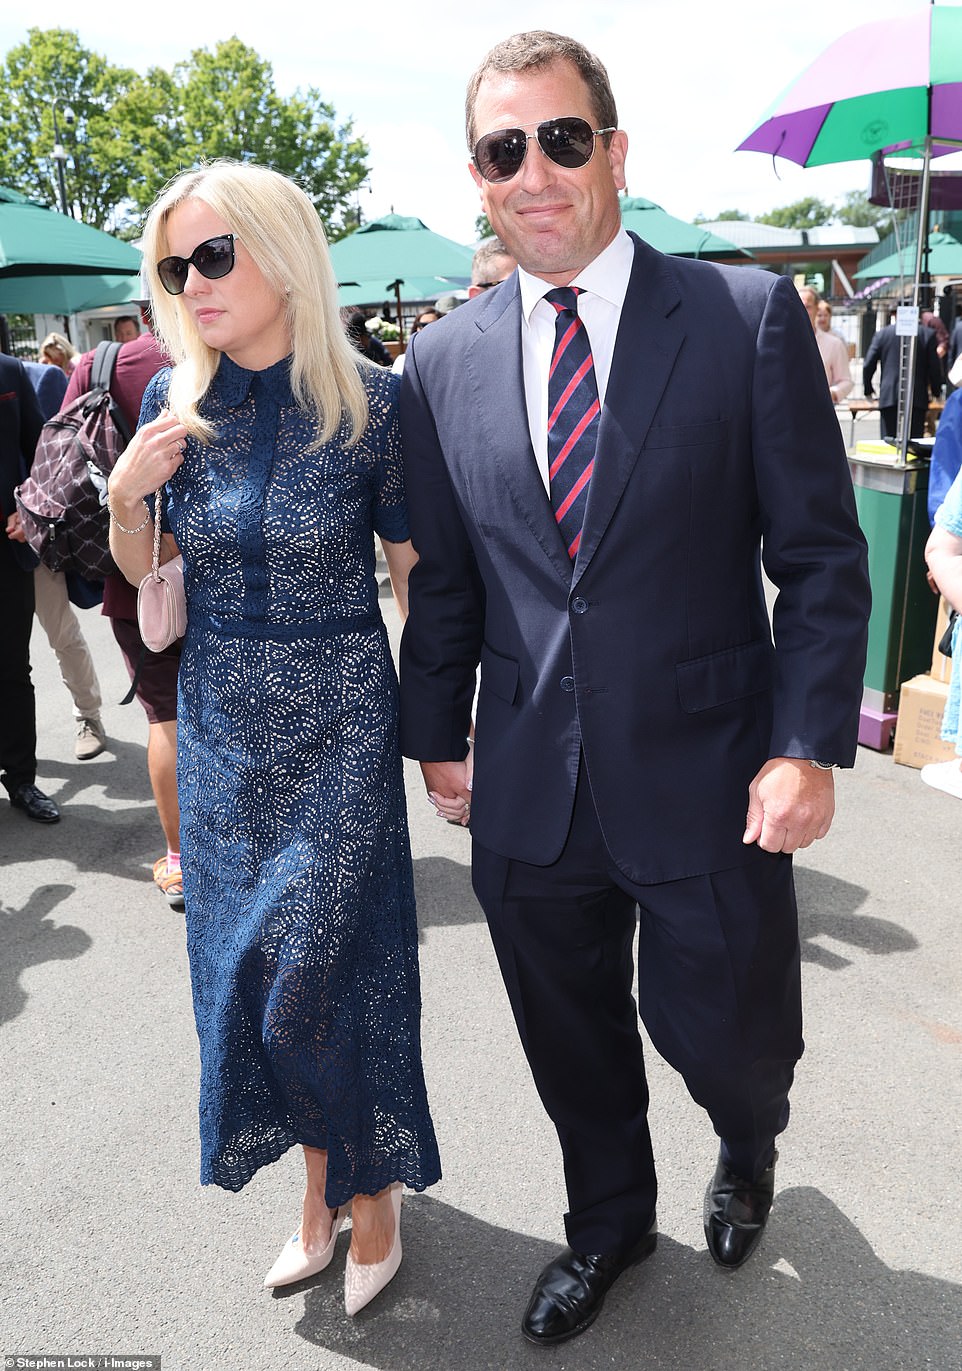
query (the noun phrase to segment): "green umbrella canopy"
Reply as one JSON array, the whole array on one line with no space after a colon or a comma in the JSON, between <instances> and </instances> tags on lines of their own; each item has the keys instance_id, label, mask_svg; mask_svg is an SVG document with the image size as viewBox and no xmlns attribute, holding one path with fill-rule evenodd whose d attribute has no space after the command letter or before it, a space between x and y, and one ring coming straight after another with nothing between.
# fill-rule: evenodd
<instances>
[{"instance_id":1,"label":"green umbrella canopy","mask_svg":"<svg viewBox=\"0 0 962 1371\"><path fill-rule=\"evenodd\" d=\"M0 276L0 314L30 313L64 315L112 304L126 304L143 298L139 275L72 275Z\"/></svg>"},{"instance_id":2,"label":"green umbrella canopy","mask_svg":"<svg viewBox=\"0 0 962 1371\"><path fill-rule=\"evenodd\" d=\"M962 277L962 243L950 234L939 231L930 233L928 239L928 259L927 268L930 275ZM914 278L917 249L916 241L904 243L901 253L892 253L856 272L856 279L866 279L902 277L908 279Z\"/></svg>"},{"instance_id":3,"label":"green umbrella canopy","mask_svg":"<svg viewBox=\"0 0 962 1371\"><path fill-rule=\"evenodd\" d=\"M15 276L68 275L140 274L141 252L129 244L31 200L6 187L0 186L0 279Z\"/></svg>"},{"instance_id":4,"label":"green umbrella canopy","mask_svg":"<svg viewBox=\"0 0 962 1371\"><path fill-rule=\"evenodd\" d=\"M655 203L641 197L622 197L620 201L623 226L639 235L648 244L666 254L691 257L730 258L750 258L751 254L727 240L699 226L690 224L672 216Z\"/></svg>"},{"instance_id":5,"label":"green umbrella canopy","mask_svg":"<svg viewBox=\"0 0 962 1371\"><path fill-rule=\"evenodd\" d=\"M425 299L469 284L473 250L432 232L417 218L391 214L369 223L330 246L330 254L339 288L340 304L375 304L393 296L396 281L401 281L401 298L411 300Z\"/></svg>"}]
</instances>

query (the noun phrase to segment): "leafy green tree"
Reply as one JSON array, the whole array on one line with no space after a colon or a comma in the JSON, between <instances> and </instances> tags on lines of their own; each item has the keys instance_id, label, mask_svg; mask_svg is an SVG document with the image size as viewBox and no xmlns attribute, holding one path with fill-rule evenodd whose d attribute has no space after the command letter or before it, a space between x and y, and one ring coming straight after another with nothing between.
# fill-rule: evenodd
<instances>
[{"instance_id":1,"label":"leafy green tree","mask_svg":"<svg viewBox=\"0 0 962 1371\"><path fill-rule=\"evenodd\" d=\"M757 222L776 227L801 230L820 226L831 222L836 216L836 211L833 205L810 196L757 217Z\"/></svg>"},{"instance_id":2,"label":"leafy green tree","mask_svg":"<svg viewBox=\"0 0 962 1371\"><path fill-rule=\"evenodd\" d=\"M895 212L888 207L876 205L870 202L866 193L862 191L851 191L845 195L836 212L839 223L860 227L875 227L879 234L880 239L886 236L892 229L895 218Z\"/></svg>"},{"instance_id":3,"label":"leafy green tree","mask_svg":"<svg viewBox=\"0 0 962 1371\"><path fill-rule=\"evenodd\" d=\"M479 241L492 236L494 232L486 214L482 212L476 217L475 224L475 230L476 240Z\"/></svg>"},{"instance_id":4,"label":"leafy green tree","mask_svg":"<svg viewBox=\"0 0 962 1371\"><path fill-rule=\"evenodd\" d=\"M54 160L53 103L68 156L65 180L71 209L85 222L133 237L156 194L172 176L205 160L224 158L259 162L295 179L312 199L332 239L357 224L356 195L368 173L366 144L354 135L350 121L338 124L333 107L313 87L284 99L276 92L271 64L235 37L217 44L213 50L199 49L169 72L153 67L143 77L83 48L72 31L30 29L28 41L9 51L0 70L0 180L47 203L59 204Z\"/></svg>"},{"instance_id":5,"label":"leafy green tree","mask_svg":"<svg viewBox=\"0 0 962 1371\"><path fill-rule=\"evenodd\" d=\"M26 42L9 50L0 70L0 180L32 198L59 205L56 163L51 155L55 146L54 113L66 155L65 177L68 205L76 217L98 228L115 224L119 205L127 198L131 170L115 150L114 110L139 79L134 71L110 65L104 58L81 47L77 34L68 30L31 28Z\"/></svg>"},{"instance_id":6,"label":"leafy green tree","mask_svg":"<svg viewBox=\"0 0 962 1371\"><path fill-rule=\"evenodd\" d=\"M738 209L728 209L720 212L716 215L712 216L701 214L696 215L692 221L695 225L705 223L723 221L740 221L744 222L750 220L750 216Z\"/></svg>"},{"instance_id":7,"label":"leafy green tree","mask_svg":"<svg viewBox=\"0 0 962 1371\"><path fill-rule=\"evenodd\" d=\"M175 67L172 77L154 70L148 78L159 106L168 100L175 112L175 126L170 142L178 165L142 166L143 178L132 189L132 198L139 209L145 211L162 185L178 169L216 158L258 162L293 178L311 198L332 238L356 224L356 210L350 204L368 174L366 143L354 136L351 121L338 125L334 109L314 87L282 99L275 90L272 66L236 37L218 43L213 51L200 48Z\"/></svg>"}]
</instances>

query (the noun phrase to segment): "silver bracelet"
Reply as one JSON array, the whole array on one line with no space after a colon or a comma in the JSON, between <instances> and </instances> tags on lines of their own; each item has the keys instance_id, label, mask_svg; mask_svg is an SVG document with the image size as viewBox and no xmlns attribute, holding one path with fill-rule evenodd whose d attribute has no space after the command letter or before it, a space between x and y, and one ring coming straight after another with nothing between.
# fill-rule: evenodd
<instances>
[{"instance_id":1,"label":"silver bracelet","mask_svg":"<svg viewBox=\"0 0 962 1371\"><path fill-rule=\"evenodd\" d=\"M122 525L116 516L108 498L107 505L109 515L111 520L122 533L130 535L138 534L145 529L150 522L151 518L151 514L148 506L146 500L143 501L146 513L145 517L142 523L135 528L129 529Z\"/></svg>"}]
</instances>

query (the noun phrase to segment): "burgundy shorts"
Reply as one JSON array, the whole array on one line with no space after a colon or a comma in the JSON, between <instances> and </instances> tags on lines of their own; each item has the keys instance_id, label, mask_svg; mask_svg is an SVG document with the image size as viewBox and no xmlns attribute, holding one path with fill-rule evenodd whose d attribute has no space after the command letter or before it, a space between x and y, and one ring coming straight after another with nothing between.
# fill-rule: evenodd
<instances>
[{"instance_id":1,"label":"burgundy shorts","mask_svg":"<svg viewBox=\"0 0 962 1371\"><path fill-rule=\"evenodd\" d=\"M135 694L143 707L151 724L177 720L177 678L182 646L179 641L157 654L144 647L136 620L121 618L111 618L111 627L122 652L128 672L133 682L139 664L140 670Z\"/></svg>"}]
</instances>

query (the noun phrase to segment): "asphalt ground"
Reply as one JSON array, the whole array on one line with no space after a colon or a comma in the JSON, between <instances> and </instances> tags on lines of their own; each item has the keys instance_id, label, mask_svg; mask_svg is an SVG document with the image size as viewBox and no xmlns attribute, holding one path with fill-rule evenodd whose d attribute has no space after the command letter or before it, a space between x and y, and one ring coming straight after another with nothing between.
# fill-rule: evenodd
<instances>
[{"instance_id":1,"label":"asphalt ground","mask_svg":"<svg viewBox=\"0 0 962 1371\"><path fill-rule=\"evenodd\" d=\"M856 769L838 775L838 814L831 836L797 858L808 1051L798 1069L791 1126L781 1139L775 1208L759 1251L739 1273L720 1272L707 1256L701 1206L717 1150L710 1126L677 1077L646 1044L661 1189L657 1253L619 1281L595 1327L552 1353L524 1344L517 1325L537 1270L562 1246L564 1200L557 1144L528 1078L481 915L470 890L468 835L437 820L411 767L408 788L420 912L425 1066L445 1177L430 1193L405 1197L403 1268L386 1293L353 1321L342 1312L341 1277L348 1236L342 1233L332 1267L313 1281L274 1295L261 1289L263 1276L298 1219L303 1169L296 1151L261 1172L239 1196L199 1186L196 1123L197 1055L181 919L151 884L150 867L163 848L144 769L145 721L138 705L118 706L128 683L107 623L93 610L82 618L104 686L109 750L91 762L74 761L71 705L40 629L34 635L41 787L62 805L62 823L41 827L0 800L0 1042L2 1052L0 1353L15 1367L28 1355L161 1355L164 1371L379 1368L383 1371L468 1371L544 1367L585 1371L958 1371L962 1366L962 982L959 838L962 806L883 754L861 749Z\"/></svg>"}]
</instances>

